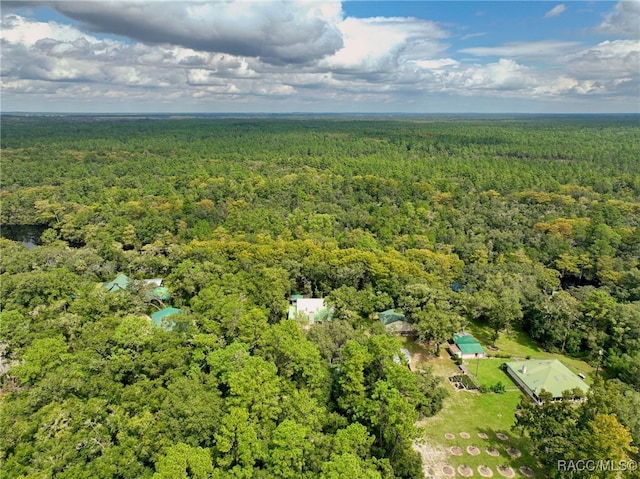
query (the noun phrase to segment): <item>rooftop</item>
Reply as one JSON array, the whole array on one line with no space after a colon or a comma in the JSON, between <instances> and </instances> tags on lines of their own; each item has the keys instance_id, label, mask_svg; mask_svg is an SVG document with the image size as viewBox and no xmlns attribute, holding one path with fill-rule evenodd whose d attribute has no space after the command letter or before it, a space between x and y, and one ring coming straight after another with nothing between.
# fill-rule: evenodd
<instances>
[{"instance_id":1,"label":"rooftop","mask_svg":"<svg viewBox=\"0 0 640 479\"><path fill-rule=\"evenodd\" d=\"M172 307L168 307L157 311L151 315L151 322L153 326L162 328L167 331L171 331L176 324L170 320L164 321L167 317L178 314L183 314L183 311L180 309Z\"/></svg>"},{"instance_id":2,"label":"rooftop","mask_svg":"<svg viewBox=\"0 0 640 479\"><path fill-rule=\"evenodd\" d=\"M385 311L378 313L378 316L380 320L385 326L392 323L399 321L405 321L405 315L393 309L390 309Z\"/></svg>"},{"instance_id":3,"label":"rooftop","mask_svg":"<svg viewBox=\"0 0 640 479\"><path fill-rule=\"evenodd\" d=\"M564 390L571 390L575 388L581 389L585 395L589 389L589 386L557 359L551 360L529 360L505 363L506 365L517 378L518 378L537 396L543 389L551 393L554 398L561 398Z\"/></svg>"},{"instance_id":4,"label":"rooftop","mask_svg":"<svg viewBox=\"0 0 640 479\"><path fill-rule=\"evenodd\" d=\"M478 340L475 339L472 335L468 334L458 334L454 335L454 342L459 346L462 344L480 344Z\"/></svg>"},{"instance_id":5,"label":"rooftop","mask_svg":"<svg viewBox=\"0 0 640 479\"><path fill-rule=\"evenodd\" d=\"M126 274L121 273L113 280L107 283L103 283L103 287L109 291L126 290L131 282L130 278Z\"/></svg>"}]
</instances>

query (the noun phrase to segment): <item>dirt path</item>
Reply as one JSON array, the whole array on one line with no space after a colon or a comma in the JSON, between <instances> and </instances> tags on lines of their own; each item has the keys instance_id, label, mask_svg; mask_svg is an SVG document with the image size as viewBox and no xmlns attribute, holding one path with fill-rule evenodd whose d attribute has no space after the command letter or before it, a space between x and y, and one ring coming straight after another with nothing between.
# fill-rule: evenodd
<instances>
[{"instance_id":1,"label":"dirt path","mask_svg":"<svg viewBox=\"0 0 640 479\"><path fill-rule=\"evenodd\" d=\"M434 446L428 443L415 441L412 448L419 453L422 459L422 469L425 477L441 479L448 477L443 471L448 466L447 459L450 454L443 446Z\"/></svg>"}]
</instances>

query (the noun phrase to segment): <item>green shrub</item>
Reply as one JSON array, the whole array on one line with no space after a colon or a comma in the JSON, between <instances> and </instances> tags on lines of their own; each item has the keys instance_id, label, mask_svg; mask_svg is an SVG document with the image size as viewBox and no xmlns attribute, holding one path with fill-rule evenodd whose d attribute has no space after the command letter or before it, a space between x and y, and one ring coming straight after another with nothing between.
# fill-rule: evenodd
<instances>
[{"instance_id":1,"label":"green shrub","mask_svg":"<svg viewBox=\"0 0 640 479\"><path fill-rule=\"evenodd\" d=\"M500 381L499 381L494 385L492 386L491 390L495 393L501 394L505 393L506 389L504 384Z\"/></svg>"}]
</instances>

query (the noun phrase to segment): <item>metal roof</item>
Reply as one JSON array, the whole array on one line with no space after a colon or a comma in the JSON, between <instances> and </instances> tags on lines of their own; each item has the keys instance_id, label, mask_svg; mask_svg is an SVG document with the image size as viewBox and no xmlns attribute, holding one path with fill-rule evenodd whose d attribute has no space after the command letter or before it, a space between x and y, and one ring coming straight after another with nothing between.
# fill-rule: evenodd
<instances>
[{"instance_id":1,"label":"metal roof","mask_svg":"<svg viewBox=\"0 0 640 479\"><path fill-rule=\"evenodd\" d=\"M537 396L543 389L551 393L554 398L561 398L564 390L571 390L577 388L581 390L586 394L590 387L556 358L552 360L530 360L505 363L508 369Z\"/></svg>"},{"instance_id":2,"label":"metal roof","mask_svg":"<svg viewBox=\"0 0 640 479\"><path fill-rule=\"evenodd\" d=\"M184 313L184 311L180 309L172 307L168 307L155 312L151 316L151 321L153 326L160 327L168 331L172 331L175 324L171 321L162 321L166 318L170 316Z\"/></svg>"},{"instance_id":3,"label":"metal roof","mask_svg":"<svg viewBox=\"0 0 640 479\"><path fill-rule=\"evenodd\" d=\"M130 278L126 274L121 273L113 280L109 282L103 284L103 287L110 291L126 290L131 282Z\"/></svg>"},{"instance_id":4,"label":"metal roof","mask_svg":"<svg viewBox=\"0 0 640 479\"><path fill-rule=\"evenodd\" d=\"M390 309L385 311L378 313L378 316L380 320L385 326L392 323L399 321L405 321L405 315L399 312L394 309Z\"/></svg>"}]
</instances>

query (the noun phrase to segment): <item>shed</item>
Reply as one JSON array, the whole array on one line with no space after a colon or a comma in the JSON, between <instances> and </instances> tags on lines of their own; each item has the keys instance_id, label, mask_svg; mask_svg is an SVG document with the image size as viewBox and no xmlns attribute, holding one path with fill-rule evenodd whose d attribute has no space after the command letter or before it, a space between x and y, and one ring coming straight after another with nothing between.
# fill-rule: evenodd
<instances>
[{"instance_id":1,"label":"shed","mask_svg":"<svg viewBox=\"0 0 640 479\"><path fill-rule=\"evenodd\" d=\"M466 334L455 334L453 344L449 344L449 349L452 355L462 359L485 358L486 355L481 345L472 335Z\"/></svg>"},{"instance_id":2,"label":"shed","mask_svg":"<svg viewBox=\"0 0 640 479\"><path fill-rule=\"evenodd\" d=\"M400 355L395 355L393 359L393 361L397 364L402 364L401 356L402 358L403 356L406 361L409 368L410 370L411 368L411 362L412 356L409 350L405 348L401 348L400 351Z\"/></svg>"}]
</instances>

